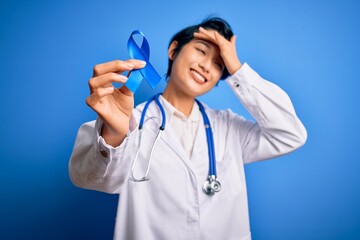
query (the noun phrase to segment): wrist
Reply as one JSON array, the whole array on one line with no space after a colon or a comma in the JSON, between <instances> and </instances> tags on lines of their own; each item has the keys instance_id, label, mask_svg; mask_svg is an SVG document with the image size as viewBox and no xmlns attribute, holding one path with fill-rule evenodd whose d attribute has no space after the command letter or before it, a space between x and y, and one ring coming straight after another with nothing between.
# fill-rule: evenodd
<instances>
[{"instance_id":1,"label":"wrist","mask_svg":"<svg viewBox=\"0 0 360 240\"><path fill-rule=\"evenodd\" d=\"M232 75L238 71L241 67L242 65L238 59L237 60L232 62L231 64L227 69L230 75Z\"/></svg>"},{"instance_id":2,"label":"wrist","mask_svg":"<svg viewBox=\"0 0 360 240\"><path fill-rule=\"evenodd\" d=\"M109 127L108 125L104 124L103 126L100 134L104 139L106 143L114 147L116 147L120 145L122 143L125 138L127 134L127 132L125 133L119 133Z\"/></svg>"}]
</instances>

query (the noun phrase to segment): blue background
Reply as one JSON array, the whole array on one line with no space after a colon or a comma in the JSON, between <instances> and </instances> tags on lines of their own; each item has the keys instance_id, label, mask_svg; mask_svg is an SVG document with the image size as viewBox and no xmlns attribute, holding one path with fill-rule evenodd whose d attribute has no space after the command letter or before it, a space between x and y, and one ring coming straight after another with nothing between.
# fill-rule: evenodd
<instances>
[{"instance_id":1,"label":"blue background","mask_svg":"<svg viewBox=\"0 0 360 240\"><path fill-rule=\"evenodd\" d=\"M238 37L237 46L240 60L248 63L265 78L282 87L290 96L299 116L307 128L309 136L305 146L292 154L273 160L246 165L250 216L253 239L360 239L360 232L359 141L359 110L360 2L344 0L331 1L229 1L105 1L40 1L0 0L0 110L0 160L0 239L112 239L118 196L76 188L70 182L67 169L68 162L79 126L84 122L94 119L96 115L84 102L89 93L87 83L92 74L92 68L95 64L117 59L128 59L126 44L129 34L135 29L140 29L146 34L151 46L151 61L162 76L167 70L167 44L172 35L185 26L197 23L210 14L214 13L228 20ZM224 82L202 99L211 106L219 109L230 108L237 113L250 117ZM136 103L141 102L165 86L164 80L153 91L144 83L135 95Z\"/></svg>"}]
</instances>

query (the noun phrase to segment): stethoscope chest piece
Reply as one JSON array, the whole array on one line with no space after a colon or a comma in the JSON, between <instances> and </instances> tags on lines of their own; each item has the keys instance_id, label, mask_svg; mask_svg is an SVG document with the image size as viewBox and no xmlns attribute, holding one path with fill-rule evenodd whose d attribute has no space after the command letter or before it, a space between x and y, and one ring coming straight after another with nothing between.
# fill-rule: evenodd
<instances>
[{"instance_id":1,"label":"stethoscope chest piece","mask_svg":"<svg viewBox=\"0 0 360 240\"><path fill-rule=\"evenodd\" d=\"M207 195L212 196L217 192L219 192L221 189L221 185L219 181L217 181L215 176L209 176L207 180L204 182L203 186L203 190Z\"/></svg>"}]
</instances>

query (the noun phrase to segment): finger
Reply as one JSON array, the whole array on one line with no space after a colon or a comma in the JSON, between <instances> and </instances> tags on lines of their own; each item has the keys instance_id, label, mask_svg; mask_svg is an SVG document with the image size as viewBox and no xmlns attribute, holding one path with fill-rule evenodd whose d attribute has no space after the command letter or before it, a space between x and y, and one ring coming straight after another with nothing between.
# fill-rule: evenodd
<instances>
[{"instance_id":1,"label":"finger","mask_svg":"<svg viewBox=\"0 0 360 240\"><path fill-rule=\"evenodd\" d=\"M98 76L106 73L113 72L122 72L126 71L131 70L136 67L139 68L145 66L146 62L139 60L138 60L133 59L124 61L120 60L116 60L96 65L93 70L93 76Z\"/></svg>"},{"instance_id":2,"label":"finger","mask_svg":"<svg viewBox=\"0 0 360 240\"><path fill-rule=\"evenodd\" d=\"M210 31L200 27L199 30L201 31L196 35L194 35L194 36L204 40L206 40L218 45L219 47L228 42L221 34L214 30L212 30Z\"/></svg>"},{"instance_id":3,"label":"finger","mask_svg":"<svg viewBox=\"0 0 360 240\"><path fill-rule=\"evenodd\" d=\"M202 32L195 35L194 33L195 38L196 37L203 40L209 41L219 46L220 47L224 44L225 44L227 40L221 35L217 32L215 31L213 32L207 32L209 33Z\"/></svg>"},{"instance_id":4,"label":"finger","mask_svg":"<svg viewBox=\"0 0 360 240\"><path fill-rule=\"evenodd\" d=\"M114 87L107 87L105 88L99 88L86 99L86 104L91 107L95 106L99 101L102 97L112 94L114 91Z\"/></svg>"},{"instance_id":5,"label":"finger","mask_svg":"<svg viewBox=\"0 0 360 240\"><path fill-rule=\"evenodd\" d=\"M135 66L134 67L133 69L137 69L142 68L146 66L146 62L141 60L133 59L129 59L124 62L126 62Z\"/></svg>"},{"instance_id":6,"label":"finger","mask_svg":"<svg viewBox=\"0 0 360 240\"><path fill-rule=\"evenodd\" d=\"M202 33L194 33L194 37L198 39L204 40L212 43L217 44L216 39L210 37Z\"/></svg>"},{"instance_id":7,"label":"finger","mask_svg":"<svg viewBox=\"0 0 360 240\"><path fill-rule=\"evenodd\" d=\"M88 81L91 92L98 88L103 87L113 82L125 83L128 78L125 76L111 72L93 78Z\"/></svg>"},{"instance_id":8,"label":"finger","mask_svg":"<svg viewBox=\"0 0 360 240\"><path fill-rule=\"evenodd\" d=\"M194 37L199 38L207 38L205 39L209 38L205 33L199 32L194 32Z\"/></svg>"},{"instance_id":9,"label":"finger","mask_svg":"<svg viewBox=\"0 0 360 240\"><path fill-rule=\"evenodd\" d=\"M219 35L216 31L214 34L216 41L220 47L224 42L221 38L220 40L220 33Z\"/></svg>"},{"instance_id":10,"label":"finger","mask_svg":"<svg viewBox=\"0 0 360 240\"><path fill-rule=\"evenodd\" d=\"M200 27L199 29L201 33L202 33L210 38L210 39L217 40L216 36L219 35L222 37L217 31L213 30L208 30L204 28Z\"/></svg>"},{"instance_id":11,"label":"finger","mask_svg":"<svg viewBox=\"0 0 360 240\"><path fill-rule=\"evenodd\" d=\"M203 33L207 35L211 35L211 31L208 30L202 27L199 27L199 32ZM212 31L214 31L213 29Z\"/></svg>"},{"instance_id":12,"label":"finger","mask_svg":"<svg viewBox=\"0 0 360 240\"><path fill-rule=\"evenodd\" d=\"M212 38L218 41L218 42L222 42L229 41L226 38L217 31L213 30L208 30L204 28L200 27L199 30L200 30L202 34L203 33L211 38Z\"/></svg>"},{"instance_id":13,"label":"finger","mask_svg":"<svg viewBox=\"0 0 360 240\"><path fill-rule=\"evenodd\" d=\"M114 87L106 87L104 88L100 88L96 89L96 94L99 99L105 96L113 93L114 91Z\"/></svg>"},{"instance_id":14,"label":"finger","mask_svg":"<svg viewBox=\"0 0 360 240\"><path fill-rule=\"evenodd\" d=\"M195 32L194 35L195 37L200 38L205 40L209 40L213 42L215 41L215 37L214 35L210 33L206 30L200 27L199 30L199 32Z\"/></svg>"}]
</instances>

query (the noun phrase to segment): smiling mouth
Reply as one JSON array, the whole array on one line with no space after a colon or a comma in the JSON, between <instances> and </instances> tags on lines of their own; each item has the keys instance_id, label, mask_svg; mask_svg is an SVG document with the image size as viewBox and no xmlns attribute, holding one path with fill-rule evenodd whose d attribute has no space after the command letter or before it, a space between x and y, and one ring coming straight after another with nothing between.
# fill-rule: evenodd
<instances>
[{"instance_id":1,"label":"smiling mouth","mask_svg":"<svg viewBox=\"0 0 360 240\"><path fill-rule=\"evenodd\" d=\"M198 72L193 69L190 69L190 71L195 80L199 83L202 84L208 81L207 80L203 75L202 75Z\"/></svg>"}]
</instances>

